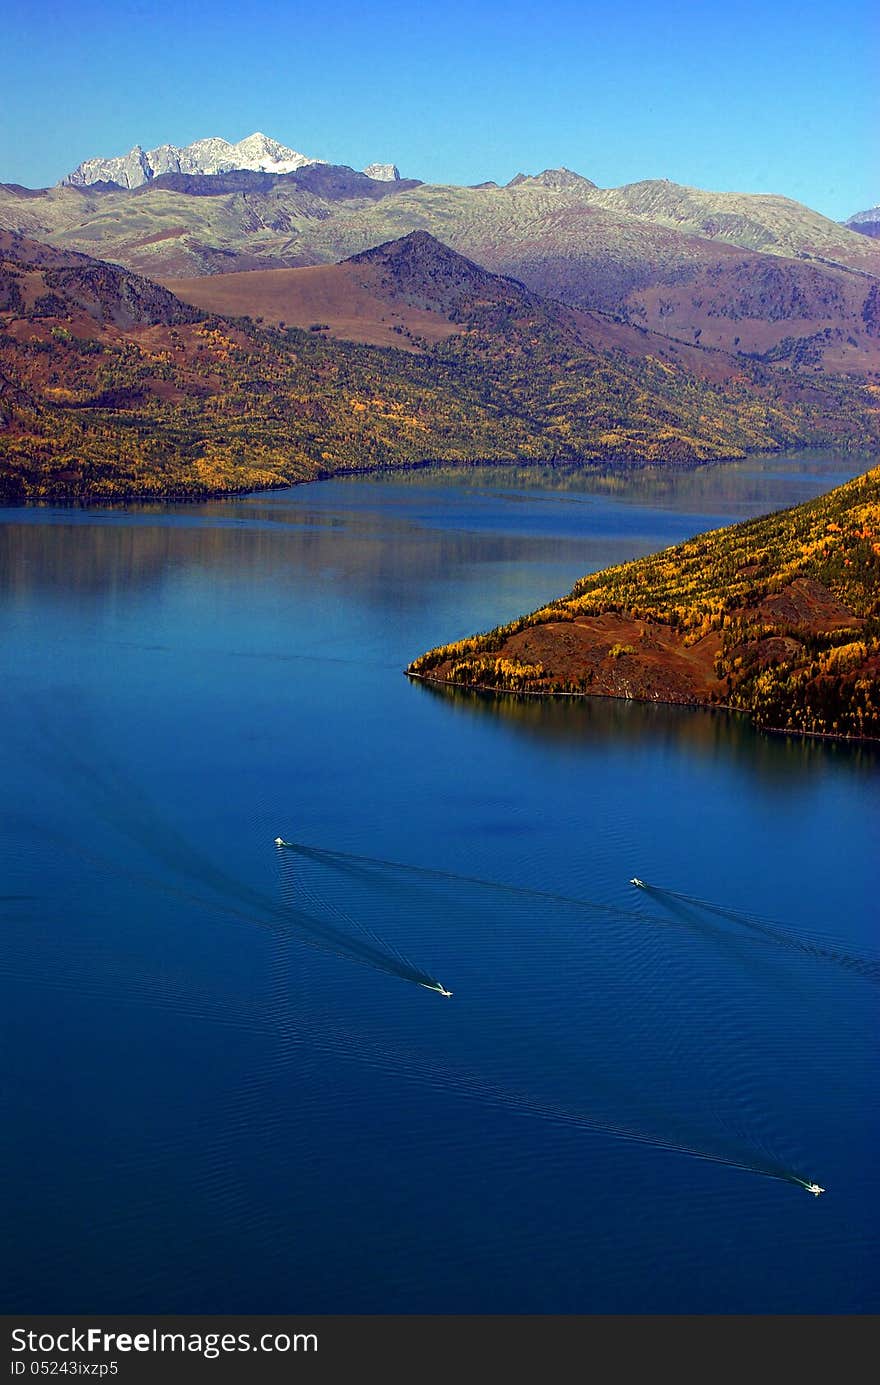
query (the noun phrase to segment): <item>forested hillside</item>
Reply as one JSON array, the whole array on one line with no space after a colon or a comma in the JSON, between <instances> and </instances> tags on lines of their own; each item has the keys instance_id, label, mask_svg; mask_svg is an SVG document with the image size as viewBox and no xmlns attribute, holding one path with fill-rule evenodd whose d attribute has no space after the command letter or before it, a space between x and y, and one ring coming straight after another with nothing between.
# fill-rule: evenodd
<instances>
[{"instance_id":1,"label":"forested hillside","mask_svg":"<svg viewBox=\"0 0 880 1385\"><path fill-rule=\"evenodd\" d=\"M0 494L11 499L88 499L143 495L189 497L284 484L342 471L439 461L520 460L607 464L692 463L812 441L863 446L878 436L878 393L856 381L779 376L761 365L658 343L656 354L646 333L638 350L597 343L570 310L543 301L515 281L492 275L422 234L376 251L386 289L456 323L458 331L435 342L407 340L408 351L325 339L320 331L263 327L252 321L205 316L151 282L120 268L9 236L0 245Z\"/></svg>"}]
</instances>

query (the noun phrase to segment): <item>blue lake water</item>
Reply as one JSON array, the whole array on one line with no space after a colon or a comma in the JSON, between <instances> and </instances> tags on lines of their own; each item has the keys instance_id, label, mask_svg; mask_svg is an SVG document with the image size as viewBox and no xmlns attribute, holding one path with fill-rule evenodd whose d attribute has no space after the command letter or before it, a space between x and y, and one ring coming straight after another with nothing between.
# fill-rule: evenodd
<instances>
[{"instance_id":1,"label":"blue lake water","mask_svg":"<svg viewBox=\"0 0 880 1385\"><path fill-rule=\"evenodd\" d=\"M585 572L829 489L869 461L817 454L621 480L501 470L353 478L200 506L0 510L0 617L4 743L0 841L5 1119L0 1161L12 1250L4 1261L2 1300L9 1310L92 1312L859 1312L877 1309L876 1067L879 748L759 736L741 717L608 701L498 701L439 693L402 677L403 666L426 647L497 624L564 592ZM794 1179L818 1180L829 1192L812 1199ZM455 993L449 1000L424 987L436 978Z\"/></svg>"}]
</instances>

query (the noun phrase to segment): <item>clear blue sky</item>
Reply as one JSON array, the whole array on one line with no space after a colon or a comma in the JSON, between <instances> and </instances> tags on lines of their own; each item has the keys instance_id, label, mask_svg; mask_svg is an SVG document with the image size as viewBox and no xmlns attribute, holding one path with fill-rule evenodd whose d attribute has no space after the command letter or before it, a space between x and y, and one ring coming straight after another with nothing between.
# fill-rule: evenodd
<instances>
[{"instance_id":1,"label":"clear blue sky","mask_svg":"<svg viewBox=\"0 0 880 1385\"><path fill-rule=\"evenodd\" d=\"M291 1L171 0L12 0L3 23L3 72L0 90L0 179L39 187L56 181L85 157L218 134L234 141L258 129L314 157L360 167L373 160L398 162L403 173L429 181L467 183L565 164L605 186L656 176L707 188L785 193L837 219L880 202L878 70L880 27L879 0L620 0L468 1L374 0L373 4L334 0Z\"/></svg>"}]
</instances>

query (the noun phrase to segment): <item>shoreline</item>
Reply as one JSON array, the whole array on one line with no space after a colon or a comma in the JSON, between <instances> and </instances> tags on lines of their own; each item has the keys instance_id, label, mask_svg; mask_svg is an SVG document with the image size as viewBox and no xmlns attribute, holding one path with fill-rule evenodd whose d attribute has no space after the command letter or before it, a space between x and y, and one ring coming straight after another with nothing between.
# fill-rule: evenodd
<instances>
[{"instance_id":1,"label":"shoreline","mask_svg":"<svg viewBox=\"0 0 880 1385\"><path fill-rule=\"evenodd\" d=\"M688 474L715 467L743 463L756 458L780 460L829 451L870 458L866 471L876 464L876 449L863 447L851 447L826 441L816 441L784 447L747 449L741 453L683 461L617 460L610 458L581 460L559 457L549 459L485 458L462 460L434 458L350 467L337 470L319 469L313 475L256 486L244 485L184 495L151 491L128 491L110 496L103 495L20 497L0 495L0 508L35 508L52 506L85 509L92 507L137 504L190 505L251 495L261 495L324 481L344 478L437 470L476 471L486 468L555 469L578 471L599 476L627 476L645 472Z\"/></svg>"},{"instance_id":2,"label":"shoreline","mask_svg":"<svg viewBox=\"0 0 880 1385\"><path fill-rule=\"evenodd\" d=\"M414 672L407 668L401 672L410 680L463 692L480 693L497 698L532 698L547 701L560 698L628 702L644 706L666 706L704 712L722 711L746 718L755 731L762 734L862 745L880 745L880 737L861 737L849 735L800 730L796 728L757 726L750 711L729 704L703 702L697 699L643 698L607 693L592 693L568 691L553 692L524 689L499 689L487 685L461 683Z\"/></svg>"},{"instance_id":3,"label":"shoreline","mask_svg":"<svg viewBox=\"0 0 880 1385\"><path fill-rule=\"evenodd\" d=\"M583 460L559 458L545 460L484 458L472 460L450 460L434 458L396 463L384 463L334 470L320 469L311 476L257 486L245 485L185 495L151 491L129 491L110 496L98 495L70 496L4 497L0 491L0 508L66 507L83 509L133 504L190 505L251 495L261 495L323 481L346 478L444 469L462 471L496 467L547 469L569 469L597 475L624 476L650 471L686 474L717 466L725 466L761 457L774 459L827 450L830 444L819 442L790 448L756 449L726 456L673 462L634 460L594 459ZM851 452L856 455L865 450L834 447L834 451Z\"/></svg>"}]
</instances>

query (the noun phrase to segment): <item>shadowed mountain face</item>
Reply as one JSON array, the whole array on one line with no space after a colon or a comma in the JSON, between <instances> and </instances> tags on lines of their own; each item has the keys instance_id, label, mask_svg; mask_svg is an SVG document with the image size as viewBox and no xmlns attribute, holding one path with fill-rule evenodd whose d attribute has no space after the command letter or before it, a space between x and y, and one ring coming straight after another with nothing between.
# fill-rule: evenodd
<instances>
[{"instance_id":1,"label":"shadowed mountain face","mask_svg":"<svg viewBox=\"0 0 880 1385\"><path fill-rule=\"evenodd\" d=\"M118 266L95 260L77 253L54 248L12 233L0 231L0 311L27 321L42 319L67 320L82 323L89 319L98 324L110 324L122 328L150 325L173 325L198 321L203 314L183 303L162 286Z\"/></svg>"},{"instance_id":2,"label":"shadowed mountain face","mask_svg":"<svg viewBox=\"0 0 880 1385\"><path fill-rule=\"evenodd\" d=\"M478 297L507 298L512 302L535 301L522 284L491 273L473 261L449 248L426 231L415 231L399 239L350 257L348 264L372 270L389 299L397 299L445 313L453 319L460 315L464 307Z\"/></svg>"},{"instance_id":3,"label":"shadowed mountain face","mask_svg":"<svg viewBox=\"0 0 880 1385\"><path fill-rule=\"evenodd\" d=\"M174 172L161 174L133 191L140 196L146 196L158 189L190 196L218 197L228 194L267 194L279 189L281 193L303 190L329 202L356 200L378 201L385 197L420 186L418 180L378 179L342 166L312 164L285 174L246 170L235 170L214 175Z\"/></svg>"}]
</instances>

